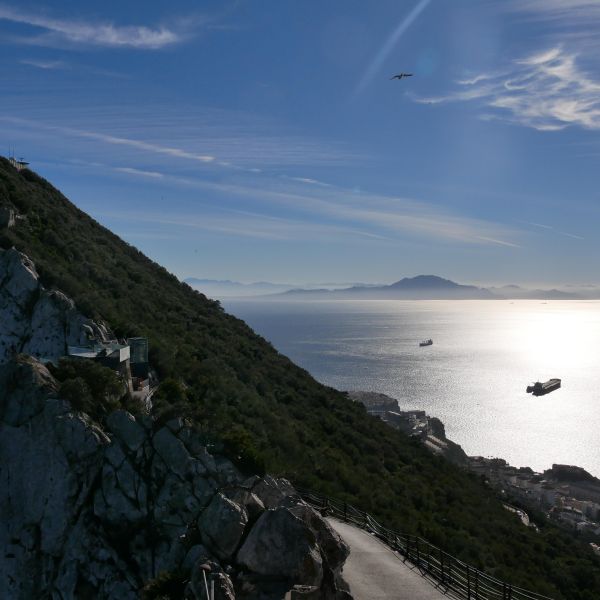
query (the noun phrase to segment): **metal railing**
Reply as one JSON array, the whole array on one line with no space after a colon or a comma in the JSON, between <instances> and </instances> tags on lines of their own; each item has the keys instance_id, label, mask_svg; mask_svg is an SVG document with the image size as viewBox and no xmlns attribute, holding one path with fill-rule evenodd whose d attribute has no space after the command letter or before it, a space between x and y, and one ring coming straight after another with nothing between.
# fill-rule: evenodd
<instances>
[{"instance_id":1,"label":"metal railing","mask_svg":"<svg viewBox=\"0 0 600 600\"><path fill-rule=\"evenodd\" d=\"M329 498L322 495L302 489L298 490L303 500L326 516L333 517L361 528L374 535L420 571L422 575L434 580L447 594L467 600L552 600L551 598L517 587L493 577L447 553L420 537L401 533L384 527L369 514L345 502Z\"/></svg>"}]
</instances>

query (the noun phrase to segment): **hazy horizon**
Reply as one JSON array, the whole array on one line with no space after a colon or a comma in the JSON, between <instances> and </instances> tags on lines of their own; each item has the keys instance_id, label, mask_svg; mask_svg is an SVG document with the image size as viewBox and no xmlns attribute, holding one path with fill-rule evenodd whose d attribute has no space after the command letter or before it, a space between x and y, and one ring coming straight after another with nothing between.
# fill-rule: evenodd
<instances>
[{"instance_id":1,"label":"hazy horizon","mask_svg":"<svg viewBox=\"0 0 600 600\"><path fill-rule=\"evenodd\" d=\"M600 283L589 282L585 283L527 282L512 280L494 283L478 281L454 279L443 274L431 273L413 273L399 276L395 279L388 281L369 281L367 277L350 282L338 281L327 281L323 282L313 281L275 281L246 279L238 280L225 277L217 279L199 276L188 276L181 279L185 281L190 280L208 281L216 283L233 283L247 286L261 284L265 284L303 288L304 287L315 287L319 286L336 288L349 287L356 285L381 286L389 285L406 278L412 278L421 275L431 275L446 279L462 285L471 285L484 288L498 288L515 285L527 289L540 289L583 290L600 288Z\"/></svg>"}]
</instances>

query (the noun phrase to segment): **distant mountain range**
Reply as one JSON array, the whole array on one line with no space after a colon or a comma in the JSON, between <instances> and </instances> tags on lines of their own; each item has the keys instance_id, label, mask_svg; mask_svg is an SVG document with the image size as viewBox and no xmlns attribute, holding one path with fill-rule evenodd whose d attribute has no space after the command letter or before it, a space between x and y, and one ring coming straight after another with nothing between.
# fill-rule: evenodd
<instances>
[{"instance_id":1,"label":"distant mountain range","mask_svg":"<svg viewBox=\"0 0 600 600\"><path fill-rule=\"evenodd\" d=\"M216 298L257 296L284 292L294 287L292 284L280 284L267 282L243 283L227 280L220 280L202 279L190 277L183 281L193 288L204 293L207 297Z\"/></svg>"},{"instance_id":2,"label":"distant mountain range","mask_svg":"<svg viewBox=\"0 0 600 600\"><path fill-rule=\"evenodd\" d=\"M244 283L227 280L218 280L190 278L184 280L188 285L212 298L237 298L313 300L325 299L504 299L570 300L581 299L600 299L600 287L588 286L571 291L556 289L530 289L515 285L488 288L462 284L434 275L419 275L414 277L407 277L389 285L355 283L351 284L336 283L316 284L307 284L300 288L291 284L266 282Z\"/></svg>"},{"instance_id":3,"label":"distant mountain range","mask_svg":"<svg viewBox=\"0 0 600 600\"><path fill-rule=\"evenodd\" d=\"M203 279L191 277L184 279L184 282L207 296L214 299L231 298L255 297L282 293L297 288L297 284L275 283L262 281L250 283L244 283L228 280L223 280ZM307 290L316 289L336 289L350 287L368 287L370 284L352 283L318 283L312 284L308 283L302 288Z\"/></svg>"},{"instance_id":4,"label":"distant mountain range","mask_svg":"<svg viewBox=\"0 0 600 600\"><path fill-rule=\"evenodd\" d=\"M396 298L407 299L491 299L495 297L489 290L469 285L462 285L434 275L420 275L412 278L404 278L390 285L370 286L371 287L357 286L335 290L291 290L277 296L281 298L301 297L307 299L325 298L330 299L392 299Z\"/></svg>"},{"instance_id":5,"label":"distant mountain range","mask_svg":"<svg viewBox=\"0 0 600 600\"><path fill-rule=\"evenodd\" d=\"M488 289L496 296L511 299L529 299L552 300L562 300L581 299L585 297L578 293L564 291L556 289L551 289L547 290L541 289L528 289L515 285L507 285L500 288L492 287Z\"/></svg>"}]
</instances>

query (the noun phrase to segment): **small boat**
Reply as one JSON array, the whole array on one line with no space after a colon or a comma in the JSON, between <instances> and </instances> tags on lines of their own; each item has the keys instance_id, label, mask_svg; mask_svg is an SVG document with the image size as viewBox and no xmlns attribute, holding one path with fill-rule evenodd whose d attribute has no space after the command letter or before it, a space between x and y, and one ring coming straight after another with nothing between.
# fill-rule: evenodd
<instances>
[{"instance_id":1,"label":"small boat","mask_svg":"<svg viewBox=\"0 0 600 600\"><path fill-rule=\"evenodd\" d=\"M432 339L428 339L419 343L419 345L420 347L429 346L433 344L433 343Z\"/></svg>"},{"instance_id":2,"label":"small boat","mask_svg":"<svg viewBox=\"0 0 600 600\"><path fill-rule=\"evenodd\" d=\"M561 387L561 379L553 378L543 383L538 381L531 385L527 386L526 391L527 393L531 393L536 396L544 395L553 391Z\"/></svg>"}]
</instances>

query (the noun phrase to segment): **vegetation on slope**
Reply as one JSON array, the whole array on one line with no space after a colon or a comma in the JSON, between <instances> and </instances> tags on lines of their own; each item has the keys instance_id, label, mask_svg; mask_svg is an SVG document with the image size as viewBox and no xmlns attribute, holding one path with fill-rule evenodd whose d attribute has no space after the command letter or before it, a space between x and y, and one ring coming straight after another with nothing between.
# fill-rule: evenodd
<instances>
[{"instance_id":1,"label":"vegetation on slope","mask_svg":"<svg viewBox=\"0 0 600 600\"><path fill-rule=\"evenodd\" d=\"M572 600L593 600L600 589L600 560L574 537L546 523L539 534L522 526L516 516L508 512L479 479L428 453L421 445L366 414L365 409L341 393L317 383L243 323L223 311L220 305L188 287L75 207L46 181L29 171L18 172L0 158L0 204L11 203L23 217L15 227L0 233L0 245L5 248L14 246L34 260L44 285L64 290L89 317L105 319L119 336L148 336L150 343L150 359L165 383L155 402L161 419L175 413L188 415L206 435L217 435L242 464L286 476L298 484L344 499L376 515L382 522L401 530L417 533L450 552L496 576L547 595Z\"/></svg>"}]
</instances>

